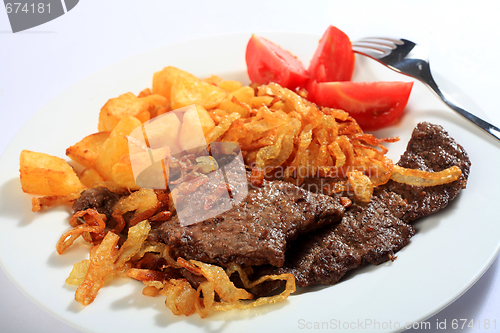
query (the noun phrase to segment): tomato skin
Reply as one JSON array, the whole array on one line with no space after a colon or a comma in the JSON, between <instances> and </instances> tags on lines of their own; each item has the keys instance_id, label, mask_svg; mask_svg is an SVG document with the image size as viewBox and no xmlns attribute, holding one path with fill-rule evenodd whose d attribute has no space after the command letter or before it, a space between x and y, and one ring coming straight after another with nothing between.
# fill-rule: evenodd
<instances>
[{"instance_id":1,"label":"tomato skin","mask_svg":"<svg viewBox=\"0 0 500 333\"><path fill-rule=\"evenodd\" d=\"M322 37L311 61L308 69L311 81L322 82L350 81L353 73L354 67L355 57L349 37L345 33L333 26L329 26Z\"/></svg>"},{"instance_id":2,"label":"tomato skin","mask_svg":"<svg viewBox=\"0 0 500 333\"><path fill-rule=\"evenodd\" d=\"M308 72L300 61L289 52L283 49L279 46L259 36L253 35L247 44L246 53L246 60L248 75L251 81L260 84L267 84L271 82L275 82L286 88L293 89L304 86L308 79Z\"/></svg>"},{"instance_id":3,"label":"tomato skin","mask_svg":"<svg viewBox=\"0 0 500 333\"><path fill-rule=\"evenodd\" d=\"M398 120L407 104L413 84L413 82L403 82L395 81L393 82L333 82L317 83L313 82L308 85L309 90L309 94L308 98L313 102L321 106L342 109L348 112L358 123L365 130L375 130L392 124Z\"/></svg>"}]
</instances>

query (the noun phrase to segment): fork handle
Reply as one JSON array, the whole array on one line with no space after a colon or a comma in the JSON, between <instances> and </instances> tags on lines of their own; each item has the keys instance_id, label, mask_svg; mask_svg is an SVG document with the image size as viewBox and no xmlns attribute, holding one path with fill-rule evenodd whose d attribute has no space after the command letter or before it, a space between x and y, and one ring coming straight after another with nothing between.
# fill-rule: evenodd
<instances>
[{"instance_id":1,"label":"fork handle","mask_svg":"<svg viewBox=\"0 0 500 333\"><path fill-rule=\"evenodd\" d=\"M488 133L500 141L500 128L499 128L484 120L467 111L458 105L449 95L442 91L432 77L427 77L423 82L436 94L451 108L458 113L475 124Z\"/></svg>"}]
</instances>

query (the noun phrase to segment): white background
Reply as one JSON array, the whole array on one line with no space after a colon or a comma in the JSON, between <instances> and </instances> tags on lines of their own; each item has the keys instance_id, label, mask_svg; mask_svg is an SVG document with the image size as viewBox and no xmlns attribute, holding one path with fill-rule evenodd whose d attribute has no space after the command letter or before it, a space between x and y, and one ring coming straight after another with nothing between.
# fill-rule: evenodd
<instances>
[{"instance_id":1,"label":"white background","mask_svg":"<svg viewBox=\"0 0 500 333\"><path fill-rule=\"evenodd\" d=\"M322 34L328 25L332 24L343 30L354 40L366 36L400 36L430 47L433 69L462 89L489 117L492 122L500 124L498 97L500 70L497 60L500 53L500 27L497 5L494 1L343 1L216 1L111 1L85 0L65 15L45 24L20 33L12 34L5 10L0 10L0 155L27 120L44 105L72 85L92 73L128 57L172 43L208 36L237 32L277 31ZM74 332L72 328L52 317L21 293L0 269L0 332ZM427 321L435 322L447 320L449 329L452 319L495 320L500 331L500 271L497 259L479 281L454 303ZM489 332L476 328L457 331L470 332ZM498 172L498 165L491 171ZM203 58L203 49L198 56Z\"/></svg>"}]
</instances>

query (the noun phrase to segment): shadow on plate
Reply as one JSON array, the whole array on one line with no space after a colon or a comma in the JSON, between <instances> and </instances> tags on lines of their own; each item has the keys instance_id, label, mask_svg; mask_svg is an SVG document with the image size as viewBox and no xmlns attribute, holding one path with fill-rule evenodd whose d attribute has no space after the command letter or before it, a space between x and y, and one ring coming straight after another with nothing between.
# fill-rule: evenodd
<instances>
[{"instance_id":1,"label":"shadow on plate","mask_svg":"<svg viewBox=\"0 0 500 333\"><path fill-rule=\"evenodd\" d=\"M62 255L58 254L58 253L55 249L56 244L54 244L54 250L47 260L47 266L57 268L72 267L76 263L84 259L88 259L90 249L92 245L84 241L80 236L73 244L73 245L66 250Z\"/></svg>"},{"instance_id":2,"label":"shadow on plate","mask_svg":"<svg viewBox=\"0 0 500 333\"><path fill-rule=\"evenodd\" d=\"M0 211L2 215L13 219L19 221L19 226L27 226L37 217L31 210L31 196L22 192L21 186L19 178L16 177L11 179L0 186L0 203Z\"/></svg>"},{"instance_id":3,"label":"shadow on plate","mask_svg":"<svg viewBox=\"0 0 500 333\"><path fill-rule=\"evenodd\" d=\"M123 277L111 277L110 279L106 279L103 286L100 291L111 288L118 288L123 286L132 282L129 278ZM67 310L74 313L78 313L87 307L81 304L71 297L70 302L67 308ZM67 284L63 282L63 288L69 291L73 296L78 288L77 286ZM106 297L104 294L103 296L101 291L97 295L96 299L99 299L101 297ZM92 307L92 303L87 306ZM118 309L116 308L112 306L113 309Z\"/></svg>"}]
</instances>

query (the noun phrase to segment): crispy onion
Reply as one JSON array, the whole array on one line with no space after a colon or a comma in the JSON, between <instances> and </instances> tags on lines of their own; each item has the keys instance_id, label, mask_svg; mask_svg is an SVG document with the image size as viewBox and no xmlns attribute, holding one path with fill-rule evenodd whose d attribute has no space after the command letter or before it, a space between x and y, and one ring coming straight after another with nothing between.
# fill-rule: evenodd
<instances>
[{"instance_id":1,"label":"crispy onion","mask_svg":"<svg viewBox=\"0 0 500 333\"><path fill-rule=\"evenodd\" d=\"M134 215L129 222L130 226L134 226L141 221L148 218L154 214L160 205L160 203L154 190L142 188L139 190L132 193L128 196L123 197L117 202L113 208L113 218L118 222L113 232L119 234L125 226L125 221L122 215L130 211L135 211Z\"/></svg>"},{"instance_id":2,"label":"crispy onion","mask_svg":"<svg viewBox=\"0 0 500 333\"><path fill-rule=\"evenodd\" d=\"M79 302L83 305L87 305L93 302L98 292L103 286L106 276L115 269L114 263L117 257L118 251L116 247L119 240L119 236L111 232L108 232L100 244L91 249L88 270L85 278L81 285L78 288L75 294L75 300Z\"/></svg>"},{"instance_id":3,"label":"crispy onion","mask_svg":"<svg viewBox=\"0 0 500 333\"><path fill-rule=\"evenodd\" d=\"M220 267L193 260L187 261L179 257L178 263L191 272L197 275L205 277L207 281L200 284L197 290L196 298L194 303L197 313L203 318L207 316L211 309L215 310L224 311L235 309L245 309L284 300L292 293L296 290L295 283L295 279L292 274L268 275L262 277L255 281L250 282L244 270L233 262L226 271ZM281 294L269 297L261 297L249 303L245 303L242 301L253 299L253 295L244 289L235 287L233 283L229 278L233 272L238 272L241 280L246 288L251 288L268 280L283 280L287 281L285 290ZM219 296L221 301L215 301L215 293Z\"/></svg>"},{"instance_id":4,"label":"crispy onion","mask_svg":"<svg viewBox=\"0 0 500 333\"><path fill-rule=\"evenodd\" d=\"M63 254L65 250L71 246L78 237L87 233L92 234L101 238L103 232L105 227L106 216L98 213L96 209L86 209L88 210L76 212L70 219L69 224L74 227L62 235L56 245L56 249L59 254ZM87 242L92 242L92 238L84 237ZM80 224L79 218L83 218L85 222L84 224Z\"/></svg>"},{"instance_id":5,"label":"crispy onion","mask_svg":"<svg viewBox=\"0 0 500 333\"><path fill-rule=\"evenodd\" d=\"M394 165L393 171L390 178L395 181L401 183L417 186L435 186L444 184L452 182L460 178L462 173L461 169L457 166L453 166L444 170L437 172L431 172L414 169L409 169Z\"/></svg>"}]
</instances>

